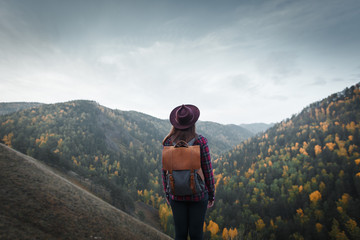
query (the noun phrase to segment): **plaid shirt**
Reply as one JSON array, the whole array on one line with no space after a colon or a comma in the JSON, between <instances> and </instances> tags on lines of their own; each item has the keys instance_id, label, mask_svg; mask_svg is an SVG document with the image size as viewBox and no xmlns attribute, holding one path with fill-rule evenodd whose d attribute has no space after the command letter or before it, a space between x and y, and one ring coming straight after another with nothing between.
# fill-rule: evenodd
<instances>
[{"instance_id":1,"label":"plaid shirt","mask_svg":"<svg viewBox=\"0 0 360 240\"><path fill-rule=\"evenodd\" d=\"M201 193L196 194L192 195L180 196L170 194L165 197L173 199L171 200L188 201L199 201L203 199L206 191L208 191L209 201L215 201L215 189L214 178L212 169L211 160L209 149L207 144L208 142L206 138L198 134L198 138L193 145L200 145L201 153L201 165L203 173L204 173L206 189ZM166 171L162 170L162 177L165 194L167 189L166 182ZM173 142L169 139L167 139L163 146L172 146Z\"/></svg>"}]
</instances>

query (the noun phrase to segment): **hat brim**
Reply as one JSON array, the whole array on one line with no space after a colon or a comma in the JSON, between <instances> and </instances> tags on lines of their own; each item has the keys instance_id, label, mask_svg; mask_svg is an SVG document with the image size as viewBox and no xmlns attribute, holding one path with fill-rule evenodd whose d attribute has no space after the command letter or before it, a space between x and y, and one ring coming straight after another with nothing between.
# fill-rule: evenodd
<instances>
[{"instance_id":1,"label":"hat brim","mask_svg":"<svg viewBox=\"0 0 360 240\"><path fill-rule=\"evenodd\" d=\"M178 109L182 107L182 105L175 108L172 111L169 118L171 123L175 128L183 130L191 127L196 123L199 118L200 114L200 111L196 106L192 105L188 104L190 105L184 105L192 110L194 116L193 116L192 120L187 123L188 124L180 124L176 119L176 113Z\"/></svg>"}]
</instances>

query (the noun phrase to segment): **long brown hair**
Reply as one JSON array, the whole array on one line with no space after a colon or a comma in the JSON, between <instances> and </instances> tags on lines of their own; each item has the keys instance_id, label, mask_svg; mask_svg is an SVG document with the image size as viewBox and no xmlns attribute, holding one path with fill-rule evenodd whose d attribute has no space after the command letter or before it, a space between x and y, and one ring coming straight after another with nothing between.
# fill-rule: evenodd
<instances>
[{"instance_id":1,"label":"long brown hair","mask_svg":"<svg viewBox=\"0 0 360 240\"><path fill-rule=\"evenodd\" d=\"M195 123L192 127L182 130L178 129L173 126L172 127L169 133L164 139L162 143L164 144L170 137L172 141L175 142L182 140L188 142L196 136L196 132Z\"/></svg>"}]
</instances>

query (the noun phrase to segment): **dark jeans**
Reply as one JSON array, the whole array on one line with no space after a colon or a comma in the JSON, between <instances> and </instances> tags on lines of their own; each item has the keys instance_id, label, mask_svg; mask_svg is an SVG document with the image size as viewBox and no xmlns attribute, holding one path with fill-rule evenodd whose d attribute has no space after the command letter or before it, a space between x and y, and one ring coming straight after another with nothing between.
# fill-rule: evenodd
<instances>
[{"instance_id":1,"label":"dark jeans","mask_svg":"<svg viewBox=\"0 0 360 240\"><path fill-rule=\"evenodd\" d=\"M208 197L206 193L205 198L199 202L187 201L180 201L170 200L170 204L172 209L175 226L175 240L186 240L189 232L191 240L203 240L203 228L208 201Z\"/></svg>"}]
</instances>

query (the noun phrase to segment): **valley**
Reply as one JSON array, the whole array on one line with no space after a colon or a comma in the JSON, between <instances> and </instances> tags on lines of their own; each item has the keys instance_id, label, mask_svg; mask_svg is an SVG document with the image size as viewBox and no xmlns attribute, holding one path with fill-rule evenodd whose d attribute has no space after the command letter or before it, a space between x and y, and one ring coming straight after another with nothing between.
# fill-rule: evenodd
<instances>
[{"instance_id":1,"label":"valley","mask_svg":"<svg viewBox=\"0 0 360 240\"><path fill-rule=\"evenodd\" d=\"M276 124L224 125L211 122L198 122L197 131L208 139L213 163L216 186L216 200L215 207L209 210L206 217L205 235L207 239L334 239L341 237L348 239L356 239L360 234L359 223L360 199L360 91L357 84L306 107L299 113ZM4 144L25 154L39 160L65 174L73 173L72 179L82 188L92 192L113 206L161 230L170 236L174 234L171 212L164 200L161 179L161 141L171 128L169 122L139 112L114 110L104 107L92 101L81 100L62 103L33 106L0 116L0 138Z\"/></svg>"}]
</instances>

